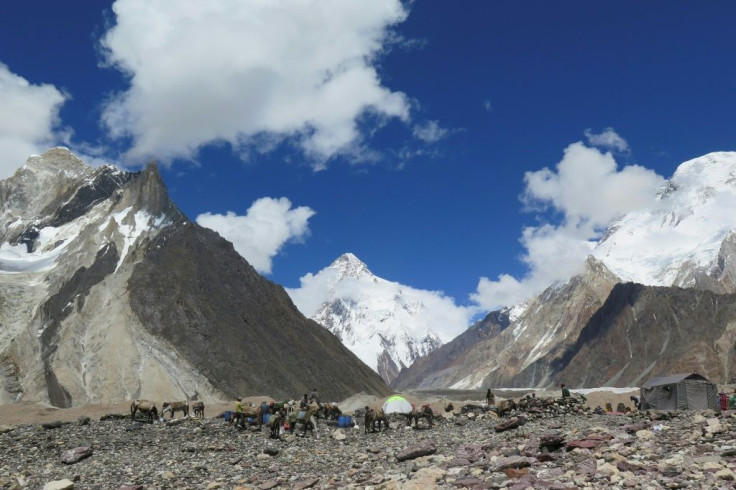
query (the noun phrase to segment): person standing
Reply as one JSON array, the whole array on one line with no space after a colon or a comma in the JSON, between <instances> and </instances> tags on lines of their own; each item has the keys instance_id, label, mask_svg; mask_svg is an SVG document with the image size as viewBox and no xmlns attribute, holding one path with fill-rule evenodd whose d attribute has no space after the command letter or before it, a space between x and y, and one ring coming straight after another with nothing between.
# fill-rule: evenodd
<instances>
[{"instance_id":1,"label":"person standing","mask_svg":"<svg viewBox=\"0 0 736 490\"><path fill-rule=\"evenodd\" d=\"M241 397L238 397L235 404L235 412L231 420L231 424L233 424L237 427L245 422L244 418L242 401Z\"/></svg>"},{"instance_id":2,"label":"person standing","mask_svg":"<svg viewBox=\"0 0 736 490\"><path fill-rule=\"evenodd\" d=\"M631 401L633 401L637 410L641 410L641 397L636 395L632 395L630 398Z\"/></svg>"},{"instance_id":3,"label":"person standing","mask_svg":"<svg viewBox=\"0 0 736 490\"><path fill-rule=\"evenodd\" d=\"M564 383L562 384L561 385L562 397L565 398L570 397L571 395L569 390Z\"/></svg>"},{"instance_id":4,"label":"person standing","mask_svg":"<svg viewBox=\"0 0 736 490\"><path fill-rule=\"evenodd\" d=\"M486 404L489 405L494 405L495 403L495 397L493 393L489 387L486 394Z\"/></svg>"},{"instance_id":5,"label":"person standing","mask_svg":"<svg viewBox=\"0 0 736 490\"><path fill-rule=\"evenodd\" d=\"M309 399L310 403L315 402L320 406L321 406L319 395L316 387L315 386L310 394Z\"/></svg>"}]
</instances>

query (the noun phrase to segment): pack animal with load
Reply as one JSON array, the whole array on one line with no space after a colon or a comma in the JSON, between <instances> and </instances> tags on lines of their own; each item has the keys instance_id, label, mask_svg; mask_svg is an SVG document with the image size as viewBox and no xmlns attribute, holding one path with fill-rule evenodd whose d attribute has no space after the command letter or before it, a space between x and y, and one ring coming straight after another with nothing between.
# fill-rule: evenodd
<instances>
[{"instance_id":1,"label":"pack animal with load","mask_svg":"<svg viewBox=\"0 0 736 490\"><path fill-rule=\"evenodd\" d=\"M158 411L155 405L155 403L149 400L139 399L132 402L130 407L131 413L131 420L135 420L136 412L147 416L148 421L151 422L158 418Z\"/></svg>"},{"instance_id":2,"label":"pack animal with load","mask_svg":"<svg viewBox=\"0 0 736 490\"><path fill-rule=\"evenodd\" d=\"M434 414L431 407L427 403L419 409L414 409L408 414L407 419L407 426L411 426L412 420L414 421L414 429L418 428L418 422L421 417L427 420L430 430L433 426Z\"/></svg>"},{"instance_id":3,"label":"pack animal with load","mask_svg":"<svg viewBox=\"0 0 736 490\"><path fill-rule=\"evenodd\" d=\"M189 405L187 401L177 401L175 402L164 402L162 405L161 416L163 417L167 411L171 413L171 419L174 419L176 411L181 411L186 418L189 412Z\"/></svg>"},{"instance_id":4,"label":"pack animal with load","mask_svg":"<svg viewBox=\"0 0 736 490\"><path fill-rule=\"evenodd\" d=\"M195 401L190 404L190 407L192 411L195 418L203 419L204 417L204 411L205 407L203 402L201 401Z\"/></svg>"}]
</instances>

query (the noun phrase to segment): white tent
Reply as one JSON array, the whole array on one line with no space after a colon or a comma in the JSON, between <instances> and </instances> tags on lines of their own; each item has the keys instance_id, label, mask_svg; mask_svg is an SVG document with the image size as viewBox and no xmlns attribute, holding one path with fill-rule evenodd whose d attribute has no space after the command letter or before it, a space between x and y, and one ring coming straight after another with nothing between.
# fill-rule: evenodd
<instances>
[{"instance_id":1,"label":"white tent","mask_svg":"<svg viewBox=\"0 0 736 490\"><path fill-rule=\"evenodd\" d=\"M405 398L395 395L388 398L385 402L382 407L385 414L396 413L407 414L412 412L412 405Z\"/></svg>"}]
</instances>

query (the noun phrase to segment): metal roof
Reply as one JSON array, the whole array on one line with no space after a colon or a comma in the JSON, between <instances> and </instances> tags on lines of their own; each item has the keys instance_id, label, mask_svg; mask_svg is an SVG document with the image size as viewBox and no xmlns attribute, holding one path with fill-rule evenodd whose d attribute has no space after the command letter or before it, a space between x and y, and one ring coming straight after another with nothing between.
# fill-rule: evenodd
<instances>
[{"instance_id":1,"label":"metal roof","mask_svg":"<svg viewBox=\"0 0 736 490\"><path fill-rule=\"evenodd\" d=\"M676 384L683 380L688 379L693 379L709 381L708 379L701 375L697 373L681 373L667 376L663 376L651 378L647 382L642 385L643 388L666 385Z\"/></svg>"}]
</instances>

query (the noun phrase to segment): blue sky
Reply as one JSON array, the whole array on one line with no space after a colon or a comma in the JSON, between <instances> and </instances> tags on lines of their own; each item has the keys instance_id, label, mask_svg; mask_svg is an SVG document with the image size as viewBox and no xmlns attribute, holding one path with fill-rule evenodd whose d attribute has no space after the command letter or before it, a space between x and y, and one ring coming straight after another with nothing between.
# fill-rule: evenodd
<instances>
[{"instance_id":1,"label":"blue sky","mask_svg":"<svg viewBox=\"0 0 736 490\"><path fill-rule=\"evenodd\" d=\"M94 165L106 161L135 168L156 157L173 199L189 217L220 231L268 278L291 289L347 251L356 254L377 275L417 289L442 292L475 314L519 300L580 269L586 250L615 215L633 209L684 161L712 151L733 150L736 125L736 42L733 35L736 7L733 2L549 1L424 0L402 4L397 0L141 1L55 2L29 0L4 4L0 25L0 167L4 179L31 154L62 143Z\"/></svg>"}]
</instances>

